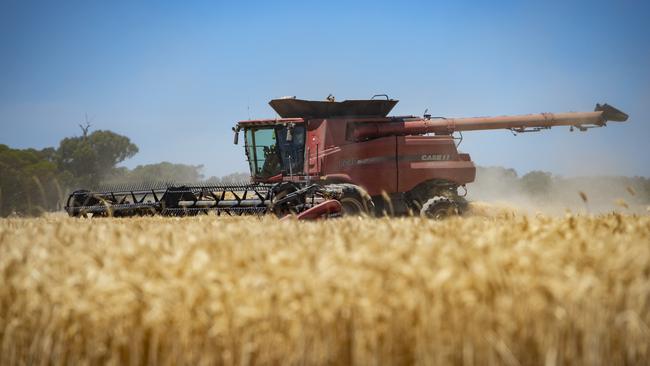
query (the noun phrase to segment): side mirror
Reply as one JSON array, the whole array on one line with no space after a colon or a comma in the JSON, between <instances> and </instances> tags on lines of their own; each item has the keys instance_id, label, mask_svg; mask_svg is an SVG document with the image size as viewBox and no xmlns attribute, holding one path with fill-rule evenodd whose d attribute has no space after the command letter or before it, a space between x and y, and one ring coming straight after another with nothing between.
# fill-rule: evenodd
<instances>
[{"instance_id":1,"label":"side mirror","mask_svg":"<svg viewBox=\"0 0 650 366\"><path fill-rule=\"evenodd\" d=\"M234 127L232 129L234 133L234 138L233 142L236 146L238 143L239 130Z\"/></svg>"}]
</instances>

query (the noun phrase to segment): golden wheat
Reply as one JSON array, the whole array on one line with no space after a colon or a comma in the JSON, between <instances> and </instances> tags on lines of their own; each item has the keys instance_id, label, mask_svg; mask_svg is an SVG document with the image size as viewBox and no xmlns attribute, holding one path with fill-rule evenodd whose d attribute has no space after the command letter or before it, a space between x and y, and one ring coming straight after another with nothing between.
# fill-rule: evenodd
<instances>
[{"instance_id":1,"label":"golden wheat","mask_svg":"<svg viewBox=\"0 0 650 366\"><path fill-rule=\"evenodd\" d=\"M104 364L127 365L152 364L227 365L272 364L417 364L421 365L648 364L650 355L650 217L620 215L547 217L520 216L508 211L438 222L415 218L393 219L352 218L311 223L278 221L274 219L198 217L83 220L55 216L37 219L5 219L0 221L0 364Z\"/></svg>"}]
</instances>

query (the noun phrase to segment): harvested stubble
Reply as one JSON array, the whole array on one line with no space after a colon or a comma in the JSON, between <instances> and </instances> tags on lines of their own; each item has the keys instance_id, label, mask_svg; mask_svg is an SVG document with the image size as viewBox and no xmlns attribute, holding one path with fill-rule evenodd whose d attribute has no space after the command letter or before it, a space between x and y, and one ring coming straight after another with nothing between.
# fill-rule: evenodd
<instances>
[{"instance_id":1,"label":"harvested stubble","mask_svg":"<svg viewBox=\"0 0 650 366\"><path fill-rule=\"evenodd\" d=\"M237 364L457 364L461 365L516 364L649 364L650 352L650 217L611 215L595 217L568 216L559 218L504 215L493 217L473 217L439 222L416 219L345 219L314 223L280 222L274 219L201 217L180 219L159 218L78 220L59 217L36 219L7 219L0 221L0 364Z\"/></svg>"}]
</instances>

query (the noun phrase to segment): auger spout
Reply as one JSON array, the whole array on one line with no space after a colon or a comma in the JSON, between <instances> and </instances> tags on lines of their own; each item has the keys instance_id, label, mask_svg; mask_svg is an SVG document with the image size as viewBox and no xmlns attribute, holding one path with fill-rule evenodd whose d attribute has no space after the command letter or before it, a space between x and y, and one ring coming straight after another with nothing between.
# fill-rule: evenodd
<instances>
[{"instance_id":1,"label":"auger spout","mask_svg":"<svg viewBox=\"0 0 650 366\"><path fill-rule=\"evenodd\" d=\"M357 141L386 136L397 135L420 135L430 133L441 135L448 135L458 131L467 131L501 129L508 129L518 132L526 132L558 126L572 126L582 130L589 128L605 126L607 121L622 122L628 120L628 115L621 111L607 104L597 104L595 110L590 112L545 113L509 116L460 118L411 119L392 122L379 122L358 124L354 129L353 136Z\"/></svg>"}]
</instances>

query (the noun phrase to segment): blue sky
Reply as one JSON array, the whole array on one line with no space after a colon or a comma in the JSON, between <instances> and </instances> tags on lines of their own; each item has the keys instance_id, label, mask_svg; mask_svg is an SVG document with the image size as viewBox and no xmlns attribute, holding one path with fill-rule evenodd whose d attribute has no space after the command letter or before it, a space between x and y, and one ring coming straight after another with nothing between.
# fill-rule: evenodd
<instances>
[{"instance_id":1,"label":"blue sky","mask_svg":"<svg viewBox=\"0 0 650 366\"><path fill-rule=\"evenodd\" d=\"M128 136L140 147L140 153L124 164L128 166L165 161L205 165L205 175L218 175L247 170L242 147L232 145L231 126L240 119L275 117L267 103L271 98L292 95L307 99L322 99L332 92L338 99L361 99L383 92L400 101L393 114L421 114L427 107L432 114L452 117L591 110L597 102L607 102L631 114L630 122L580 133L561 128L539 133L514 136L508 131L468 132L461 146L480 165L513 167L521 174L531 170L544 170L568 176L594 174L650 175L650 4L646 1L445 1L303 1L297 2L57 1L40 2L4 0L0 1L0 142L18 148L56 146L63 137L81 134L78 125L88 113L94 129L109 129Z\"/></svg>"}]
</instances>

